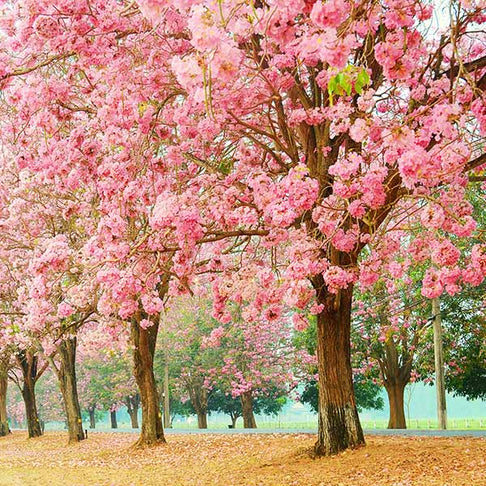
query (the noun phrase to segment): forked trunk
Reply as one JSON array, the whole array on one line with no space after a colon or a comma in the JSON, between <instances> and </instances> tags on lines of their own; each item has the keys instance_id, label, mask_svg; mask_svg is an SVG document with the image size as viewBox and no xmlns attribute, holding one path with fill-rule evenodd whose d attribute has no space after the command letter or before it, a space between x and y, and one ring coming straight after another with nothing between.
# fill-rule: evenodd
<instances>
[{"instance_id":1,"label":"forked trunk","mask_svg":"<svg viewBox=\"0 0 486 486\"><path fill-rule=\"evenodd\" d=\"M114 429L118 429L117 420L116 410L110 410L110 414L111 428Z\"/></svg>"},{"instance_id":2,"label":"forked trunk","mask_svg":"<svg viewBox=\"0 0 486 486\"><path fill-rule=\"evenodd\" d=\"M233 429L236 428L237 420L239 417L239 415L235 414L230 414L232 424L231 425L231 426Z\"/></svg>"},{"instance_id":3,"label":"forked trunk","mask_svg":"<svg viewBox=\"0 0 486 486\"><path fill-rule=\"evenodd\" d=\"M317 351L319 378L318 385L318 439L315 446L316 455L331 455L347 449L364 445L365 441L358 414L353 386L353 379L350 355L350 341L352 290L352 286L341 290L336 294L332 294L326 291L323 279L315 278L313 284L317 291L319 303L324 304L324 309L317 315Z\"/></svg>"},{"instance_id":4,"label":"forked trunk","mask_svg":"<svg viewBox=\"0 0 486 486\"><path fill-rule=\"evenodd\" d=\"M4 373L3 370L0 370L0 437L7 435L10 431L7 418L7 394L8 378L7 373Z\"/></svg>"},{"instance_id":5,"label":"forked trunk","mask_svg":"<svg viewBox=\"0 0 486 486\"><path fill-rule=\"evenodd\" d=\"M38 360L37 356L29 352L23 351L18 353L17 358L19 364L22 372L23 384L21 391L25 406L28 434L29 438L39 437L42 435L42 431L37 409L35 393L35 386L37 378L37 370Z\"/></svg>"},{"instance_id":6,"label":"forked trunk","mask_svg":"<svg viewBox=\"0 0 486 486\"><path fill-rule=\"evenodd\" d=\"M242 408L242 413L244 428L257 428L257 426L253 411L253 399L252 392L251 390L242 394L240 397Z\"/></svg>"},{"instance_id":7,"label":"forked trunk","mask_svg":"<svg viewBox=\"0 0 486 486\"><path fill-rule=\"evenodd\" d=\"M77 442L85 439L81 415L81 410L78 397L76 375L75 365L76 357L76 347L77 341L76 337L69 337L61 342L58 348L58 354L60 362L59 369L56 370L63 399L66 416L69 440L69 443Z\"/></svg>"},{"instance_id":8,"label":"forked trunk","mask_svg":"<svg viewBox=\"0 0 486 486\"><path fill-rule=\"evenodd\" d=\"M90 406L88 409L89 414L90 428L93 429L96 427L95 408L95 406Z\"/></svg>"},{"instance_id":9,"label":"forked trunk","mask_svg":"<svg viewBox=\"0 0 486 486\"><path fill-rule=\"evenodd\" d=\"M142 319L141 312L131 320L131 336L134 347L133 351L134 375L139 389L142 408L142 428L140 437L136 444L138 446L153 445L159 443L165 442L162 423L162 419L159 404L159 399L154 375L153 366L154 355L159 323L155 322L145 330L139 325Z\"/></svg>"},{"instance_id":10,"label":"forked trunk","mask_svg":"<svg viewBox=\"0 0 486 486\"><path fill-rule=\"evenodd\" d=\"M390 409L390 413L388 427L390 429L406 429L406 423L404 407L404 391L405 385L401 383L389 384L385 384L385 388L387 392L388 396Z\"/></svg>"},{"instance_id":11,"label":"forked trunk","mask_svg":"<svg viewBox=\"0 0 486 486\"><path fill-rule=\"evenodd\" d=\"M187 382L187 389L189 393L190 399L198 418L198 429L206 429L207 427L208 394L207 389L203 385L203 381L204 381L202 377L194 377L191 381Z\"/></svg>"}]
</instances>

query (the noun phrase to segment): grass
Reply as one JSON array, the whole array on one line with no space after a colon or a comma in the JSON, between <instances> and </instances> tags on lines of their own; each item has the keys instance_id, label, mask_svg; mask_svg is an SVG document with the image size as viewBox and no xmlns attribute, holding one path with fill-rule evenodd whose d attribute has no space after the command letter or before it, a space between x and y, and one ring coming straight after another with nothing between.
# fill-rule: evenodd
<instances>
[{"instance_id":1,"label":"grass","mask_svg":"<svg viewBox=\"0 0 486 486\"><path fill-rule=\"evenodd\" d=\"M65 433L50 432L38 439L27 439L24 432L16 432L0 440L0 486L11 486L72 486L105 485L113 486L150 485L173 486L303 485L328 486L478 486L486 484L486 440L477 438L446 438L368 437L366 447L343 453L331 458L314 459L310 453L315 437L307 434L263 435L171 435L168 444L144 450L135 450L129 446L135 441L131 434L101 433L91 434L89 440L68 447Z\"/></svg>"}]
</instances>

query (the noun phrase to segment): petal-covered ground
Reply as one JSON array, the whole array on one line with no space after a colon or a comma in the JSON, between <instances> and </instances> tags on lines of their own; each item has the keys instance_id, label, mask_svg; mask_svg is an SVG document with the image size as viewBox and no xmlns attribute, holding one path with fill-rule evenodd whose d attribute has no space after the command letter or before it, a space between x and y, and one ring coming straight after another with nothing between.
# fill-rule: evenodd
<instances>
[{"instance_id":1,"label":"petal-covered ground","mask_svg":"<svg viewBox=\"0 0 486 486\"><path fill-rule=\"evenodd\" d=\"M44 437L29 440L24 433L18 432L0 440L0 485L70 486L101 485L119 486L140 485L149 486L206 485L217 486L250 485L389 486L427 485L448 486L486 486L486 440L480 438L368 437L366 447L341 454L335 457L314 459L310 453L314 437L306 434L268 435L170 435L168 444L150 449L137 450L130 447L134 439L134 435L119 433L92 433L87 441L74 445L66 445L66 434L49 432Z\"/></svg>"}]
</instances>

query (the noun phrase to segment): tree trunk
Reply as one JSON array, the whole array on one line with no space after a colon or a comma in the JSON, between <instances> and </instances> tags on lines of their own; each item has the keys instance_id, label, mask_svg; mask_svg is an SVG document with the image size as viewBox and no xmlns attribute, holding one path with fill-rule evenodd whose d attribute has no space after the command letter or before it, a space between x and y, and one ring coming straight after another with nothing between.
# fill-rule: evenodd
<instances>
[{"instance_id":1,"label":"tree trunk","mask_svg":"<svg viewBox=\"0 0 486 486\"><path fill-rule=\"evenodd\" d=\"M232 415L230 414L232 424L232 428L235 429L236 427L237 420L239 416L237 415Z\"/></svg>"},{"instance_id":2,"label":"tree trunk","mask_svg":"<svg viewBox=\"0 0 486 486\"><path fill-rule=\"evenodd\" d=\"M4 373L3 370L0 370L0 437L5 436L10 432L7 417L7 394L8 378L7 373Z\"/></svg>"},{"instance_id":3,"label":"tree trunk","mask_svg":"<svg viewBox=\"0 0 486 486\"><path fill-rule=\"evenodd\" d=\"M187 389L189 393L190 399L198 418L198 429L206 429L207 427L208 394L207 390L203 385L203 377L192 377L191 381L187 382Z\"/></svg>"},{"instance_id":4,"label":"tree trunk","mask_svg":"<svg viewBox=\"0 0 486 486\"><path fill-rule=\"evenodd\" d=\"M131 326L131 335L134 347L133 351L134 375L139 389L142 408L142 428L141 435L136 444L138 446L153 445L157 443L165 442L158 396L153 368L154 355L159 323L155 322L151 326L146 329L141 328L139 324L142 318L140 311L137 316L132 319Z\"/></svg>"},{"instance_id":5,"label":"tree trunk","mask_svg":"<svg viewBox=\"0 0 486 486\"><path fill-rule=\"evenodd\" d=\"M37 409L35 393L35 386L37 378L37 368L38 360L37 356L25 351L20 351L17 356L17 359L21 369L23 377L23 385L21 391L25 406L28 432L29 438L39 437L42 435L42 431Z\"/></svg>"},{"instance_id":6,"label":"tree trunk","mask_svg":"<svg viewBox=\"0 0 486 486\"><path fill-rule=\"evenodd\" d=\"M447 413L445 387L444 370L443 344L441 318L440 301L439 297L432 299L434 345L435 377L435 383L437 399L438 428L443 430L447 429Z\"/></svg>"},{"instance_id":7,"label":"tree trunk","mask_svg":"<svg viewBox=\"0 0 486 486\"><path fill-rule=\"evenodd\" d=\"M75 366L76 358L76 352L77 338L73 336L62 341L58 348L58 354L60 362L59 369L56 369L64 404L64 408L66 415L69 440L69 443L77 442L85 439L81 415L81 410L79 402L77 387Z\"/></svg>"},{"instance_id":8,"label":"tree trunk","mask_svg":"<svg viewBox=\"0 0 486 486\"><path fill-rule=\"evenodd\" d=\"M116 410L110 410L110 414L111 428L114 429L118 429L117 420Z\"/></svg>"},{"instance_id":9,"label":"tree trunk","mask_svg":"<svg viewBox=\"0 0 486 486\"><path fill-rule=\"evenodd\" d=\"M203 412L199 412L197 413L198 421L198 428L201 429L207 429L207 413Z\"/></svg>"},{"instance_id":10,"label":"tree trunk","mask_svg":"<svg viewBox=\"0 0 486 486\"><path fill-rule=\"evenodd\" d=\"M351 285L346 289L342 289L336 294L328 293L323 277L319 275L313 279L313 285L316 290L319 303L324 305L324 309L317 315L317 351L319 378L318 385L318 439L315 445L315 451L317 455L331 455L347 449L357 447L365 443L356 405L351 364L350 339L352 295L353 290Z\"/></svg>"},{"instance_id":11,"label":"tree trunk","mask_svg":"<svg viewBox=\"0 0 486 486\"><path fill-rule=\"evenodd\" d=\"M28 431L29 438L40 437L42 434L42 432L37 409L35 394L35 382L24 382L22 390L22 396L25 404L26 416Z\"/></svg>"},{"instance_id":12,"label":"tree trunk","mask_svg":"<svg viewBox=\"0 0 486 486\"><path fill-rule=\"evenodd\" d=\"M132 428L139 428L138 419L138 412L140 401L140 397L137 393L133 396L129 396L126 398L127 410L131 420L131 424Z\"/></svg>"},{"instance_id":13,"label":"tree trunk","mask_svg":"<svg viewBox=\"0 0 486 486\"><path fill-rule=\"evenodd\" d=\"M90 427L91 429L95 429L96 425L95 410L95 406L90 406L88 409L89 415Z\"/></svg>"},{"instance_id":14,"label":"tree trunk","mask_svg":"<svg viewBox=\"0 0 486 486\"><path fill-rule=\"evenodd\" d=\"M385 382L385 388L387 392L389 401L390 411L389 421L388 425L388 429L406 429L406 423L404 407L404 393L405 385L401 383L396 383L387 385Z\"/></svg>"},{"instance_id":15,"label":"tree trunk","mask_svg":"<svg viewBox=\"0 0 486 486\"><path fill-rule=\"evenodd\" d=\"M253 411L253 399L251 390L240 395L240 397L242 408L242 415L244 424L244 428L257 428L257 426Z\"/></svg>"},{"instance_id":16,"label":"tree trunk","mask_svg":"<svg viewBox=\"0 0 486 486\"><path fill-rule=\"evenodd\" d=\"M169 367L167 359L167 351L166 354L164 367L164 371L163 394L163 404L164 420L164 424L165 428L171 428L170 405L170 399L169 376Z\"/></svg>"}]
</instances>

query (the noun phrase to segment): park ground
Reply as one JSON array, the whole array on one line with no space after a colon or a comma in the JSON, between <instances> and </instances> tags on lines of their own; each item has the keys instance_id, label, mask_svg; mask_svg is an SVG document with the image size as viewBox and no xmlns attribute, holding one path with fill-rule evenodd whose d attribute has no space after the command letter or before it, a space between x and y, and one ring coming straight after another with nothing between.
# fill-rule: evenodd
<instances>
[{"instance_id":1,"label":"park ground","mask_svg":"<svg viewBox=\"0 0 486 486\"><path fill-rule=\"evenodd\" d=\"M49 432L41 438L27 440L25 432L15 432L8 437L0 439L0 486L8 486L71 486L99 485L122 486L138 485L151 486L205 485L218 486L255 485L386 486L436 486L486 486L486 439L457 437L401 437L367 436L367 447L346 452L330 458L313 458L311 453L314 436L309 434L233 435L169 435L167 445L141 450L131 448L134 438L132 434L114 433L92 433L87 441L67 446L65 433Z\"/></svg>"}]
</instances>

